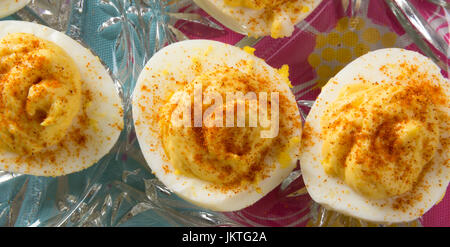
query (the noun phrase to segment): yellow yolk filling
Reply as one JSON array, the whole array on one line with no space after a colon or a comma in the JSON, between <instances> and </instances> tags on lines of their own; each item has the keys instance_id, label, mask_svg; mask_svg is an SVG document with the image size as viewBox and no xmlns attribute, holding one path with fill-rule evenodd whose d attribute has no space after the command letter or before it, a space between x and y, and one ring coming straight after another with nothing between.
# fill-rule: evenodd
<instances>
[{"instance_id":1,"label":"yellow yolk filling","mask_svg":"<svg viewBox=\"0 0 450 247\"><path fill-rule=\"evenodd\" d=\"M159 122L161 130L161 139L165 152L178 174L190 176L216 184L233 186L245 183L253 184L263 178L266 170L271 167L264 162L266 155L275 150L278 155L288 144L289 140L285 140L279 135L273 138L263 138L260 132L269 130L270 126L262 126L258 120L258 110L260 106L257 99L250 97L248 93L255 92L257 98L259 92L268 92L268 104L270 104L270 83L260 80L251 74L242 72L233 68L225 67L198 75L195 80L185 85L182 92L190 96L175 98L176 93L169 97L172 103L167 103L162 107ZM203 99L201 104L203 120L200 127L195 126L194 108L199 106L194 104L194 97L196 89L200 88L203 93ZM209 91L221 96L223 108L216 108L220 102L213 100L207 100L205 96ZM241 106L245 106L245 126L239 126L237 112ZM174 117L185 118L184 114L191 114L186 119L192 126L175 124ZM283 103L280 98L280 131L283 131ZM243 97L230 98L228 94L237 92L242 93ZM181 109L186 106L191 110L176 114L176 109ZM228 122L230 109L234 112L232 121ZM270 107L268 107L268 117L272 117ZM218 114L222 114L222 119L218 118ZM205 116L212 116L206 119Z\"/></svg>"},{"instance_id":2,"label":"yellow yolk filling","mask_svg":"<svg viewBox=\"0 0 450 247\"><path fill-rule=\"evenodd\" d=\"M368 198L379 199L400 195L411 190L425 167L432 159L437 149L440 140L439 117L435 106L436 95L439 95L439 90L434 86L424 83L419 83L415 85L377 85L366 83L359 83L347 86L340 93L335 102L329 105L321 120L322 136L323 141L322 152L323 157L322 164L327 174L341 178L344 182L355 190Z\"/></svg>"},{"instance_id":3,"label":"yellow yolk filling","mask_svg":"<svg viewBox=\"0 0 450 247\"><path fill-rule=\"evenodd\" d=\"M224 0L225 5L233 7L241 7L250 9L255 10L264 10L263 14L257 17L257 18L266 20L270 25L270 34L272 38L276 39L290 36L294 30L294 25L293 21L295 17L301 14L310 12L310 8L300 1L296 0L275 0L271 1L267 0Z\"/></svg>"},{"instance_id":4,"label":"yellow yolk filling","mask_svg":"<svg viewBox=\"0 0 450 247\"><path fill-rule=\"evenodd\" d=\"M29 154L38 152L45 148L58 143L64 136L72 121L79 111L81 103L81 80L77 66L68 54L61 48L52 42L44 40L30 34L17 33L5 36L0 42L0 148L20 154Z\"/></svg>"}]
</instances>

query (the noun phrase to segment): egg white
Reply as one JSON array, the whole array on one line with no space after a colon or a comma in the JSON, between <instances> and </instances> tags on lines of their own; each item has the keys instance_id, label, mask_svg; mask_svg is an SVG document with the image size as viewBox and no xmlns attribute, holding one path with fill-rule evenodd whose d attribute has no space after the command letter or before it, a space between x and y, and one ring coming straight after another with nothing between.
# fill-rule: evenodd
<instances>
[{"instance_id":1,"label":"egg white","mask_svg":"<svg viewBox=\"0 0 450 247\"><path fill-rule=\"evenodd\" d=\"M221 24L234 31L246 35L259 37L266 36L271 34L271 24L259 17L264 14L264 9L259 10L243 7L236 7L227 5L224 0L193 0L197 5L220 22ZM308 11L303 11L299 14L295 16L289 16L285 13L286 24L282 29L289 29L288 26L292 25L290 20L286 19L295 18L294 24L298 23L309 15L319 4L322 0L314 0L306 1L298 0L299 3L302 2L300 6L305 6Z\"/></svg>"},{"instance_id":2,"label":"egg white","mask_svg":"<svg viewBox=\"0 0 450 247\"><path fill-rule=\"evenodd\" d=\"M112 78L103 65L99 58L86 48L65 34L45 26L33 23L21 21L0 21L0 39L11 33L29 33L46 40L54 42L69 54L77 65L80 72L82 83L82 91L90 90L92 99L86 106L87 117L91 124L84 126L83 132L86 138L85 145L81 146L66 137L60 142L71 148L64 150L56 146L49 147L40 152L48 151L55 155L51 157L42 157L38 160L20 159L16 153L0 151L0 169L17 173L22 173L40 176L59 176L79 171L91 166L107 154L116 142L123 127L123 116L122 102ZM76 116L68 132L80 126L77 120L80 116Z\"/></svg>"},{"instance_id":3,"label":"egg white","mask_svg":"<svg viewBox=\"0 0 450 247\"><path fill-rule=\"evenodd\" d=\"M278 162L276 157L267 157L266 162L276 165L276 168L270 171L267 178L260 181L256 186L261 189L258 193L253 185L236 193L230 191L222 192L210 187L211 183L196 178L174 173L173 165L169 163L159 139L159 126L152 125L152 121L146 121L148 117L155 116L162 103L154 99L167 96L167 92L180 89L176 81L194 81L195 74L192 70L193 58L200 62L203 71L210 71L215 67L224 65L245 71L245 68L239 67L239 62L243 60L254 60L254 73L267 73L272 82L282 82L276 85L277 90L288 96L288 101L296 103L295 98L279 73L260 59L234 46L211 40L190 40L176 43L168 46L156 53L148 62L139 77L134 91L132 101L134 122L138 141L147 163L157 178L180 197L198 206L217 211L235 211L250 206L281 183L295 167L298 159L299 148L293 148L290 153L292 160L290 164L281 166ZM302 129L295 129L292 135L301 138ZM296 117L300 119L299 111L295 111ZM152 88L152 93L142 88ZM164 167L168 167L171 172L166 172Z\"/></svg>"},{"instance_id":4,"label":"egg white","mask_svg":"<svg viewBox=\"0 0 450 247\"><path fill-rule=\"evenodd\" d=\"M2 0L0 6L0 18L2 18L10 15L21 9L27 5L31 0Z\"/></svg>"},{"instance_id":5,"label":"egg white","mask_svg":"<svg viewBox=\"0 0 450 247\"><path fill-rule=\"evenodd\" d=\"M396 76L395 72L390 78L379 69L384 65L405 63L419 65L419 73L427 74L429 79L433 74L440 78L436 82L444 88L446 95L450 96L448 80L441 75L440 70L430 59L416 52L397 48L387 48L367 53L349 64L345 67L323 87L306 120L306 124L311 128L311 140L309 145L304 145L300 159L301 169L306 187L313 200L327 208L351 216L368 221L386 223L408 222L416 219L425 213L443 197L450 179L450 167L444 163L449 160L449 152L445 150L442 155L436 154L431 163L430 168L424 176L423 181L430 186L421 193L423 198L414 201L406 211L392 209L390 205L396 197L380 200L370 200L354 191L338 178L332 177L326 174L321 163L321 155L323 142L319 136L321 128L320 120L329 104L335 101L342 89L347 85L361 82L359 78L363 78L368 82L391 82ZM449 132L440 134L448 136ZM449 113L449 107L445 109Z\"/></svg>"}]
</instances>

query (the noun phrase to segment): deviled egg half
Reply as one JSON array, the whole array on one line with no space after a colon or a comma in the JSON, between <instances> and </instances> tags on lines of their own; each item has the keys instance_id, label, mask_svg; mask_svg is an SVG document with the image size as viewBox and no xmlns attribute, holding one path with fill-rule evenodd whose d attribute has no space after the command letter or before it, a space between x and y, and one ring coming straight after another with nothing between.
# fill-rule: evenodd
<instances>
[{"instance_id":1,"label":"deviled egg half","mask_svg":"<svg viewBox=\"0 0 450 247\"><path fill-rule=\"evenodd\" d=\"M0 18L2 18L10 15L16 12L26 6L31 0L1 0L0 3Z\"/></svg>"},{"instance_id":2,"label":"deviled egg half","mask_svg":"<svg viewBox=\"0 0 450 247\"><path fill-rule=\"evenodd\" d=\"M408 222L419 218L443 198L450 180L449 145L449 115L450 111L449 98L449 81L441 75L439 68L431 60L416 52L397 48L388 48L367 53L346 66L323 87L306 120L302 141L301 168L306 187L313 200L329 209L364 220L380 223L391 223Z\"/></svg>"},{"instance_id":3,"label":"deviled egg half","mask_svg":"<svg viewBox=\"0 0 450 247\"><path fill-rule=\"evenodd\" d=\"M59 176L79 171L91 166L107 154L116 142L123 127L123 113L121 99L111 77L97 56L77 42L64 34L43 25L20 21L0 21L0 170L42 176Z\"/></svg>"},{"instance_id":4,"label":"deviled egg half","mask_svg":"<svg viewBox=\"0 0 450 247\"><path fill-rule=\"evenodd\" d=\"M179 196L198 206L217 211L236 211L253 204L281 183L296 166L299 153L302 124L295 98L290 90L287 66L280 70L272 68L261 59L251 54L251 48L244 50L221 42L206 40L188 40L169 45L158 52L149 60L138 79L132 98L133 115L137 138L146 161L158 179Z\"/></svg>"},{"instance_id":5,"label":"deviled egg half","mask_svg":"<svg viewBox=\"0 0 450 247\"><path fill-rule=\"evenodd\" d=\"M224 25L234 31L255 37L267 36L269 35L274 38L281 38L291 36L294 30L294 26L309 15L317 6L322 1L318 0L267 0L261 1L249 0L193 0L197 5Z\"/></svg>"}]
</instances>

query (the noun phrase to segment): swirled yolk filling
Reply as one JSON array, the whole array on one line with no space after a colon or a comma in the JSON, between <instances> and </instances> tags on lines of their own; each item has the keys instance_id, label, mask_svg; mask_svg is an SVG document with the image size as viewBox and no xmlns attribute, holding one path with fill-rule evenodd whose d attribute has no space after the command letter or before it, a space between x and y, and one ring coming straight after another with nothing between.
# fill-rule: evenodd
<instances>
[{"instance_id":1,"label":"swirled yolk filling","mask_svg":"<svg viewBox=\"0 0 450 247\"><path fill-rule=\"evenodd\" d=\"M425 82L421 83L409 83L402 85L359 83L346 86L340 93L335 102L329 105L321 120L322 136L323 141L322 152L323 157L322 164L327 174L340 178L348 185L361 194L371 199L381 199L400 195L411 190L420 177L423 170L433 157L440 143L439 111L437 107L441 103L437 101L447 98L440 87Z\"/></svg>"},{"instance_id":2,"label":"swirled yolk filling","mask_svg":"<svg viewBox=\"0 0 450 247\"><path fill-rule=\"evenodd\" d=\"M161 118L159 122L161 131L161 137L164 149L171 163L176 168L176 172L218 185L231 187L246 184L251 184L264 177L266 172L270 165L265 165L264 159L270 152L281 153L284 147L288 142L279 136L288 134L284 117L286 113L285 99L281 94L279 101L279 134L271 136L274 138L265 138L261 132L271 132L274 123L262 125L256 114L261 109L258 103L258 92L268 92L267 115L269 120L274 117L272 113L270 91L267 82L258 81L258 78L233 68L224 67L216 70L203 73L199 75L191 82L186 84L182 91L187 97L180 97L175 100L176 94L171 95L171 103L166 103L160 112ZM183 105L188 107L191 113L187 120L191 126L182 125L178 127L172 120L176 116L175 109ZM195 124L195 115L194 108L199 105L194 104L194 96L199 88L203 93L203 99L201 105L201 114L203 118L200 126ZM238 107L245 107L244 124L238 122ZM220 95L221 99L207 99L208 92ZM236 92L241 92L244 97L230 97L230 93L234 94ZM256 92L257 98L246 98L249 92ZM228 121L229 113L232 109L232 120ZM216 116L223 114L221 119ZM222 100L223 104L218 104Z\"/></svg>"},{"instance_id":3,"label":"swirled yolk filling","mask_svg":"<svg viewBox=\"0 0 450 247\"><path fill-rule=\"evenodd\" d=\"M78 69L71 57L61 48L52 42L37 37L31 34L15 33L3 37L0 41L0 147L21 155L36 153L47 147L57 144L64 136L72 121L79 111L81 103L81 81Z\"/></svg>"},{"instance_id":4,"label":"swirled yolk filling","mask_svg":"<svg viewBox=\"0 0 450 247\"><path fill-rule=\"evenodd\" d=\"M309 11L309 9L305 4L311 1L289 0L275 0L271 1L267 0L224 0L225 4L232 7L243 7L255 10L264 10L263 14L256 18L263 19L269 23L270 23L271 37L274 38L279 38L286 37L291 35L294 29L296 18L300 13L305 13Z\"/></svg>"}]
</instances>

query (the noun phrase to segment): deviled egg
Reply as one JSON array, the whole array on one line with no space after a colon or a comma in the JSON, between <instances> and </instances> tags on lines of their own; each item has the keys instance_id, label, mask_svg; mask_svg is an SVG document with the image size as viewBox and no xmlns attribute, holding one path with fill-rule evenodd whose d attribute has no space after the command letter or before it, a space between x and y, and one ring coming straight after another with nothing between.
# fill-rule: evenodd
<instances>
[{"instance_id":1,"label":"deviled egg","mask_svg":"<svg viewBox=\"0 0 450 247\"><path fill-rule=\"evenodd\" d=\"M317 6L322 1L318 0L277 0L273 1L237 0L193 0L197 5L224 25L233 30L240 33L255 37L265 36L269 35L274 38L281 38L291 36L294 30L294 26L309 15Z\"/></svg>"},{"instance_id":2,"label":"deviled egg","mask_svg":"<svg viewBox=\"0 0 450 247\"><path fill-rule=\"evenodd\" d=\"M121 99L111 77L98 58L80 44L64 34L43 25L20 21L1 21L0 26L0 170L42 176L59 176L79 171L91 166L107 154L116 142L123 127L123 113Z\"/></svg>"},{"instance_id":3,"label":"deviled egg","mask_svg":"<svg viewBox=\"0 0 450 247\"><path fill-rule=\"evenodd\" d=\"M198 206L217 211L233 211L242 209L253 204L281 183L296 166L299 153L302 124L295 98L290 89L286 66L280 70L272 68L261 59L251 54L251 48L244 50L221 42L206 40L188 40L169 45L158 52L150 59L137 81L132 100L134 122L138 141L146 161L158 179L179 196Z\"/></svg>"},{"instance_id":4,"label":"deviled egg","mask_svg":"<svg viewBox=\"0 0 450 247\"><path fill-rule=\"evenodd\" d=\"M329 209L367 221L385 223L409 222L420 217L443 198L450 180L449 147L449 82L442 75L439 68L431 60L416 52L397 48L389 48L374 51L360 57L346 66L323 87L306 120L302 141L301 168L306 187L313 200Z\"/></svg>"}]
</instances>

